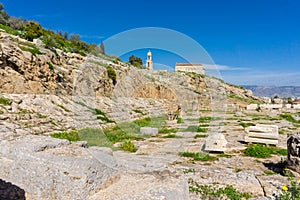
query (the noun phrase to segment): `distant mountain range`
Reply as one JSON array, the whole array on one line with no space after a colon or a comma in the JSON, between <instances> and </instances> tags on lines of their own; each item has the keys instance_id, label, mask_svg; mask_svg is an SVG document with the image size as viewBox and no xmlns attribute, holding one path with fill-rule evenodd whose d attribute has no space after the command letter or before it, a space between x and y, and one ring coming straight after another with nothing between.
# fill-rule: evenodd
<instances>
[{"instance_id":1,"label":"distant mountain range","mask_svg":"<svg viewBox=\"0 0 300 200\"><path fill-rule=\"evenodd\" d=\"M255 96L266 97L272 97L276 96L283 97L290 97L299 98L300 96L300 86L255 86L245 85L244 88L252 90L252 91Z\"/></svg>"}]
</instances>

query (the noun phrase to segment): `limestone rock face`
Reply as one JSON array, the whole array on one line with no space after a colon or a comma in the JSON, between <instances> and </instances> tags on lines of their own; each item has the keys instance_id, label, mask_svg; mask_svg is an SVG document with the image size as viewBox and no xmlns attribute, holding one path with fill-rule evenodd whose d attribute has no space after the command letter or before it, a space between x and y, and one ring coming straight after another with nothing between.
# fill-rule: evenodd
<instances>
[{"instance_id":1,"label":"limestone rock face","mask_svg":"<svg viewBox=\"0 0 300 200\"><path fill-rule=\"evenodd\" d=\"M12 183L25 190L27 199L88 199L88 197L109 184L118 178L117 162L112 157L111 149L97 148L84 148L74 144L70 144L67 140L63 140L42 136L35 136L31 135L29 136L19 137L12 140L2 140L0 143L0 177L7 181Z\"/></svg>"},{"instance_id":2,"label":"limestone rock face","mask_svg":"<svg viewBox=\"0 0 300 200\"><path fill-rule=\"evenodd\" d=\"M300 135L299 133L295 133L289 137L287 141L288 157L288 162L287 160L288 168L289 168L299 173L300 173L300 150L299 152L300 146Z\"/></svg>"}]
</instances>

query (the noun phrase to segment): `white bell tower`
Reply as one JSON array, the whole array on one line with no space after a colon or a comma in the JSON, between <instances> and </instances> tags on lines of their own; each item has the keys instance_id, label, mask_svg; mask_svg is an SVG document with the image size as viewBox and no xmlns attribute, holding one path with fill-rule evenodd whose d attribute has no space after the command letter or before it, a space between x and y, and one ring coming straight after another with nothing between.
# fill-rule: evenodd
<instances>
[{"instance_id":1,"label":"white bell tower","mask_svg":"<svg viewBox=\"0 0 300 200\"><path fill-rule=\"evenodd\" d=\"M154 70L153 69L152 54L150 50L149 51L147 54L146 67L146 69L150 70Z\"/></svg>"}]
</instances>

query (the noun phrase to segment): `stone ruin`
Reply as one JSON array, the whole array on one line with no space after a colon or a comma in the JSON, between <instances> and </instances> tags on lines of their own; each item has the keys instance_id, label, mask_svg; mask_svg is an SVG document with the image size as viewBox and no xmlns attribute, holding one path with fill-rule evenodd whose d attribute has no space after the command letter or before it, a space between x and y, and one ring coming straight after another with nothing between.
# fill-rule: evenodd
<instances>
[{"instance_id":1,"label":"stone ruin","mask_svg":"<svg viewBox=\"0 0 300 200\"><path fill-rule=\"evenodd\" d=\"M288 156L287 165L288 168L299 173L300 173L300 133L295 133L291 135L290 135L287 141Z\"/></svg>"},{"instance_id":2,"label":"stone ruin","mask_svg":"<svg viewBox=\"0 0 300 200\"><path fill-rule=\"evenodd\" d=\"M227 141L222 133L211 133L206 139L205 143L204 150L208 152L225 152L226 150Z\"/></svg>"}]
</instances>

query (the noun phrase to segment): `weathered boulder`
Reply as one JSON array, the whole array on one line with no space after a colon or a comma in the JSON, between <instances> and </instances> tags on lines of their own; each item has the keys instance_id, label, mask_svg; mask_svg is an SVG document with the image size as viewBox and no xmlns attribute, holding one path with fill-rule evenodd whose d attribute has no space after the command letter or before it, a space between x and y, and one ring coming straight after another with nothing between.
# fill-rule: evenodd
<instances>
[{"instance_id":1,"label":"weathered boulder","mask_svg":"<svg viewBox=\"0 0 300 200\"><path fill-rule=\"evenodd\" d=\"M293 170L299 173L300 173L300 134L298 133L294 133L288 138L287 143L288 155L287 166L288 168Z\"/></svg>"},{"instance_id":2,"label":"weathered boulder","mask_svg":"<svg viewBox=\"0 0 300 200\"><path fill-rule=\"evenodd\" d=\"M27 199L88 199L88 197L101 189L106 187L118 178L119 174L116 162L112 155L112 151L105 148L96 147L90 148L84 148L77 144L71 144L66 140L62 140L49 137L29 135L16 138L12 140L2 140L0 143L0 176L3 180L14 183L25 190Z\"/></svg>"}]
</instances>

